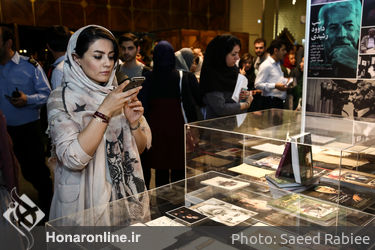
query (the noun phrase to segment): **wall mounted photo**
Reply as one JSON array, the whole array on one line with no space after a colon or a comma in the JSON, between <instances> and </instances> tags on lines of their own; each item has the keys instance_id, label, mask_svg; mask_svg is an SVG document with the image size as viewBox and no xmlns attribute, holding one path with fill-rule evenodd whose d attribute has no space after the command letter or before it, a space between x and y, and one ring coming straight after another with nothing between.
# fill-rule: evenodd
<instances>
[{"instance_id":1,"label":"wall mounted photo","mask_svg":"<svg viewBox=\"0 0 375 250\"><path fill-rule=\"evenodd\" d=\"M307 84L307 94L308 92L306 103L306 111L340 115L348 117L358 117L375 118L375 109L374 105L375 101L375 80L363 80L317 79L308 79Z\"/></svg>"},{"instance_id":2,"label":"wall mounted photo","mask_svg":"<svg viewBox=\"0 0 375 250\"><path fill-rule=\"evenodd\" d=\"M360 33L361 17L362 4L360 0L348 0L350 1L331 2L321 5L317 5L311 6L311 15L309 43L309 54L308 77L352 78L356 78L356 74L358 54L359 37Z\"/></svg>"},{"instance_id":3,"label":"wall mounted photo","mask_svg":"<svg viewBox=\"0 0 375 250\"><path fill-rule=\"evenodd\" d=\"M363 54L375 54L375 27L370 27L368 28L362 28L361 31L360 53Z\"/></svg>"},{"instance_id":4,"label":"wall mounted photo","mask_svg":"<svg viewBox=\"0 0 375 250\"><path fill-rule=\"evenodd\" d=\"M362 55L359 57L358 72L358 78L363 79L375 79L375 54L373 55ZM375 52L375 49L371 49L369 50L374 50Z\"/></svg>"}]
</instances>

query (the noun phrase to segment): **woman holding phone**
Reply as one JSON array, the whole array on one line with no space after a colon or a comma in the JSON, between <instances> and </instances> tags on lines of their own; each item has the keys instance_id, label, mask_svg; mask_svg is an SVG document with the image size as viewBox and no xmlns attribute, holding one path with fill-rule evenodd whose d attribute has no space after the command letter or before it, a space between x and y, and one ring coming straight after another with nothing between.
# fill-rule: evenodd
<instances>
[{"instance_id":1,"label":"woman holding phone","mask_svg":"<svg viewBox=\"0 0 375 250\"><path fill-rule=\"evenodd\" d=\"M136 98L141 87L133 88L127 91L123 91L128 81L118 87L114 70L118 63L118 45L113 35L106 29L100 26L90 25L80 29L72 35L68 45L64 67L64 84L52 92L48 101L48 118L51 138L57 158L57 166L55 170L55 182L54 193L50 215L50 219L61 217L132 195L137 197L134 203L137 207L129 208L130 204L129 199L124 199L123 208L125 212L137 211L137 214L128 214L128 216L143 218L148 216L148 196L137 196L138 193L145 191L145 185L139 155L146 147L150 147L151 141L151 133L148 125L143 116L144 111L141 102Z\"/></svg>"}]
</instances>

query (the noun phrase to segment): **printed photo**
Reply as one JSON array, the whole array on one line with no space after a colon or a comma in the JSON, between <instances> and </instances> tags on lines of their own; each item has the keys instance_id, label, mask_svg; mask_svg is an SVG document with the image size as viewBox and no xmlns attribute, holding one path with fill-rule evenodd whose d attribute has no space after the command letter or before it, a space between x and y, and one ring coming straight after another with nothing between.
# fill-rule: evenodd
<instances>
[{"instance_id":1,"label":"printed photo","mask_svg":"<svg viewBox=\"0 0 375 250\"><path fill-rule=\"evenodd\" d=\"M362 27L361 32L360 53L369 54L375 54L375 27L371 27L369 28L363 28ZM361 62L359 62L359 65L361 65Z\"/></svg>"},{"instance_id":2,"label":"printed photo","mask_svg":"<svg viewBox=\"0 0 375 250\"><path fill-rule=\"evenodd\" d=\"M359 183L368 184L371 180L372 179L368 176L363 175L355 173L345 173L341 176L341 180L346 181L355 182Z\"/></svg>"},{"instance_id":3,"label":"printed photo","mask_svg":"<svg viewBox=\"0 0 375 250\"><path fill-rule=\"evenodd\" d=\"M375 184L375 175L361 172L357 171L346 170L341 170L341 177L340 175L340 171L339 169L335 169L326 175L322 176L321 179L323 181L336 183L339 179L344 183L346 182L351 183L365 187L371 188L375 187L374 182Z\"/></svg>"},{"instance_id":4,"label":"printed photo","mask_svg":"<svg viewBox=\"0 0 375 250\"><path fill-rule=\"evenodd\" d=\"M231 191L234 190L245 187L250 185L250 183L246 182L244 182L228 178L226 178L218 176L207 180L201 181L201 184L212 186L220 188Z\"/></svg>"},{"instance_id":5,"label":"printed photo","mask_svg":"<svg viewBox=\"0 0 375 250\"><path fill-rule=\"evenodd\" d=\"M346 80L318 79L308 79L307 90L308 94L306 102L306 111L339 115L350 118L357 117L371 118L375 117L375 107L373 104L375 101L375 80L356 80L352 81Z\"/></svg>"},{"instance_id":6,"label":"printed photo","mask_svg":"<svg viewBox=\"0 0 375 250\"><path fill-rule=\"evenodd\" d=\"M314 77L319 78L323 77L332 78L356 78L357 65L360 35L362 5L360 0L350 0L348 1L333 1L320 5L315 5L311 7L311 14L309 52L308 77Z\"/></svg>"},{"instance_id":7,"label":"printed photo","mask_svg":"<svg viewBox=\"0 0 375 250\"><path fill-rule=\"evenodd\" d=\"M375 77L375 55L360 55L359 59L358 68L358 78L365 79L374 79ZM372 49L370 50L374 50L374 54L375 53L375 49Z\"/></svg>"},{"instance_id":8,"label":"printed photo","mask_svg":"<svg viewBox=\"0 0 375 250\"><path fill-rule=\"evenodd\" d=\"M263 178L268 174L274 173L274 171L272 170L265 169L258 167L253 166L245 163L242 163L242 164L235 167L230 168L227 170L231 171L245 175L251 176L255 178Z\"/></svg>"},{"instance_id":9,"label":"printed photo","mask_svg":"<svg viewBox=\"0 0 375 250\"><path fill-rule=\"evenodd\" d=\"M329 184L318 185L310 189L303 192L302 194L316 198L328 201L335 203L339 203L341 205L362 210L366 208L375 202L375 198L368 194L364 193L360 193L353 190L342 187L341 186L339 191L337 186Z\"/></svg>"},{"instance_id":10,"label":"printed photo","mask_svg":"<svg viewBox=\"0 0 375 250\"><path fill-rule=\"evenodd\" d=\"M316 192L328 194L337 194L338 192L338 190L336 188L328 186L320 185L314 188L314 189Z\"/></svg>"},{"instance_id":11,"label":"printed photo","mask_svg":"<svg viewBox=\"0 0 375 250\"><path fill-rule=\"evenodd\" d=\"M265 216L265 214L268 214L271 210L272 212L272 208L268 206L268 202L270 199L269 197L256 194L252 192L248 192L240 191L231 196L230 200L228 199L227 201L237 205L243 208L249 209L249 210L257 212L258 214L257 216L261 215L261 217ZM262 216L262 213L266 213L264 214Z\"/></svg>"},{"instance_id":12,"label":"printed photo","mask_svg":"<svg viewBox=\"0 0 375 250\"><path fill-rule=\"evenodd\" d=\"M260 159L254 162L256 164L261 166L265 166L269 167L273 169L277 169L281 158L280 156L267 156L267 157Z\"/></svg>"},{"instance_id":13,"label":"printed photo","mask_svg":"<svg viewBox=\"0 0 375 250\"><path fill-rule=\"evenodd\" d=\"M219 200L215 198L212 198L208 200L194 206L190 207L191 209L207 216L211 219L217 222L224 224L228 226L235 226L247 220L258 213L250 211L223 201Z\"/></svg>"},{"instance_id":14,"label":"printed photo","mask_svg":"<svg viewBox=\"0 0 375 250\"><path fill-rule=\"evenodd\" d=\"M338 215L339 209L337 205L323 202L319 200L315 200L298 194L290 194L269 202L270 206L296 215L310 220L313 222L321 223L326 225L330 223L332 219Z\"/></svg>"},{"instance_id":15,"label":"printed photo","mask_svg":"<svg viewBox=\"0 0 375 250\"><path fill-rule=\"evenodd\" d=\"M184 206L167 212L167 214L168 214L178 219L183 221L188 224L192 224L203 221L203 220L207 218L208 217Z\"/></svg>"},{"instance_id":16,"label":"printed photo","mask_svg":"<svg viewBox=\"0 0 375 250\"><path fill-rule=\"evenodd\" d=\"M308 200L303 200L305 201L300 204L300 211L301 215L310 217L318 219L321 219L329 215L338 210L336 206L333 206L329 204L322 203L318 201ZM333 218L332 215L329 219Z\"/></svg>"},{"instance_id":17,"label":"printed photo","mask_svg":"<svg viewBox=\"0 0 375 250\"><path fill-rule=\"evenodd\" d=\"M144 223L148 226L184 226L184 225L169 218L165 216L163 216L153 220L146 223Z\"/></svg>"}]
</instances>

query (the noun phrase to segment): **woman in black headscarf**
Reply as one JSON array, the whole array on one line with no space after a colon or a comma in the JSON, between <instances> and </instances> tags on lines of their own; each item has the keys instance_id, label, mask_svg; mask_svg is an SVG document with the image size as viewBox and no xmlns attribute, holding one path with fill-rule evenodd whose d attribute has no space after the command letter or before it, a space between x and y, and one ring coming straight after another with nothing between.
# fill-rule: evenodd
<instances>
[{"instance_id":1,"label":"woman in black headscarf","mask_svg":"<svg viewBox=\"0 0 375 250\"><path fill-rule=\"evenodd\" d=\"M238 114L244 112L249 108L253 98L251 95L247 95L245 102L236 103L232 98L233 92L235 88L239 72L236 62L239 58L239 53L241 44L239 39L231 35L218 35L208 44L204 58L200 79L200 88L206 108L206 118L214 118L222 116Z\"/></svg>"},{"instance_id":2,"label":"woman in black headscarf","mask_svg":"<svg viewBox=\"0 0 375 250\"><path fill-rule=\"evenodd\" d=\"M180 91L180 74L175 68L175 56L173 47L168 41L161 41L155 47L153 57L154 65L153 70L144 82L142 91L147 92L147 98L141 97L147 101L145 114L146 118L149 122L153 136L152 148L147 153L146 165L156 169L155 176L156 186L164 185L169 183L169 170L171 170L171 182L176 181L185 177L184 165L184 123L198 120L196 106L201 105L199 89L198 83L194 75L190 72L182 72L182 91ZM181 98L183 103L184 113L181 108ZM144 95L141 91L140 96Z\"/></svg>"}]
</instances>

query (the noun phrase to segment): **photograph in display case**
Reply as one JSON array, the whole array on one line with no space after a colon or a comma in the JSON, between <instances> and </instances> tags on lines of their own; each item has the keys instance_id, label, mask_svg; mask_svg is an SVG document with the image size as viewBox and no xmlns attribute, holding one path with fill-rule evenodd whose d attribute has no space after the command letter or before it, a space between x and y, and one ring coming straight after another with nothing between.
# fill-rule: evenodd
<instances>
[{"instance_id":1,"label":"photograph in display case","mask_svg":"<svg viewBox=\"0 0 375 250\"><path fill-rule=\"evenodd\" d=\"M260 166L265 166L276 170L278 167L279 163L281 159L281 157L280 156L270 155L266 157L265 157L254 162L256 164Z\"/></svg>"},{"instance_id":2,"label":"photograph in display case","mask_svg":"<svg viewBox=\"0 0 375 250\"><path fill-rule=\"evenodd\" d=\"M250 183L236 180L234 179L218 176L213 178L202 181L201 180L201 184L202 184L219 188L231 191L246 187L250 185Z\"/></svg>"},{"instance_id":3,"label":"photograph in display case","mask_svg":"<svg viewBox=\"0 0 375 250\"><path fill-rule=\"evenodd\" d=\"M177 208L170 211L166 212L167 214L178 219L179 220L183 221L184 224L190 225L195 224L201 222L206 219L207 219L207 216L204 215L188 208L184 206Z\"/></svg>"},{"instance_id":4,"label":"photograph in display case","mask_svg":"<svg viewBox=\"0 0 375 250\"><path fill-rule=\"evenodd\" d=\"M212 220L223 224L229 226L235 226L247 220L257 214L256 212L250 211L234 205L214 198L205 201L199 204L195 205L189 208L207 216Z\"/></svg>"},{"instance_id":5,"label":"photograph in display case","mask_svg":"<svg viewBox=\"0 0 375 250\"><path fill-rule=\"evenodd\" d=\"M263 221L265 217L269 215L270 213L275 212L268 204L268 202L272 199L268 196L262 195L257 194L253 192L247 192L241 191L235 193L226 199L224 199L225 201L243 208L257 213L256 215L251 218L256 219L262 221Z\"/></svg>"},{"instance_id":6,"label":"photograph in display case","mask_svg":"<svg viewBox=\"0 0 375 250\"><path fill-rule=\"evenodd\" d=\"M371 193L375 192L375 175L362 172L345 169L336 169L325 175L323 175L320 179L321 182L325 182L329 183L338 184L339 179L341 184L341 185L350 188L357 190L359 189L365 192L371 192Z\"/></svg>"},{"instance_id":7,"label":"photograph in display case","mask_svg":"<svg viewBox=\"0 0 375 250\"><path fill-rule=\"evenodd\" d=\"M288 194L278 199L270 201L269 205L274 208L282 211L289 212L315 223L328 226L332 224L335 218L340 215L343 211L339 211L340 209L337 205L310 198L305 197L298 194Z\"/></svg>"},{"instance_id":8,"label":"photograph in display case","mask_svg":"<svg viewBox=\"0 0 375 250\"><path fill-rule=\"evenodd\" d=\"M360 192L356 192L352 190L342 187L338 190L338 186L331 184L326 183L326 184L322 183L315 186L301 193L305 195L339 204L348 207L363 210L375 203L375 196Z\"/></svg>"},{"instance_id":9,"label":"photograph in display case","mask_svg":"<svg viewBox=\"0 0 375 250\"><path fill-rule=\"evenodd\" d=\"M230 168L227 170L232 171L241 174L251 176L257 178L262 178L266 176L264 175L270 174L275 172L275 171L254 166L244 163L242 163L242 164L235 167Z\"/></svg>"}]
</instances>

